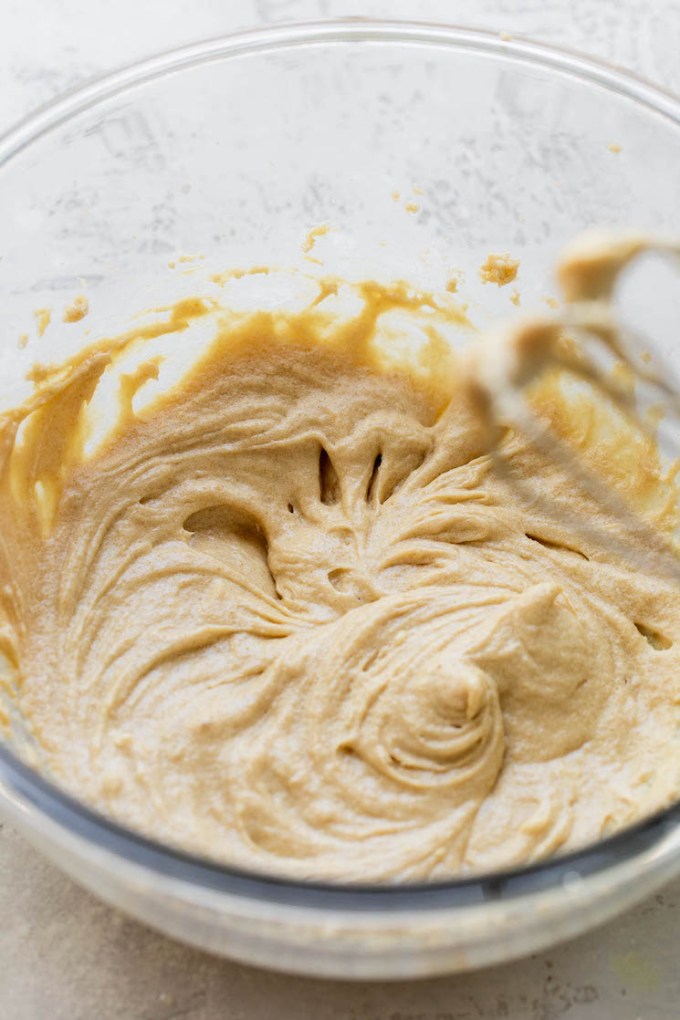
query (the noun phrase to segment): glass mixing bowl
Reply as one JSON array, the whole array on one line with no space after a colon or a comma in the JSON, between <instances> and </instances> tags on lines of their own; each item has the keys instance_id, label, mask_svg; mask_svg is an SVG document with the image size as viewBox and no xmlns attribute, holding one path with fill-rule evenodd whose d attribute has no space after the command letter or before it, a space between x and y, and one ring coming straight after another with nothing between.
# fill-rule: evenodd
<instances>
[{"instance_id":1,"label":"glass mixing bowl","mask_svg":"<svg viewBox=\"0 0 680 1020\"><path fill-rule=\"evenodd\" d=\"M621 225L680 234L680 101L638 80L574 55L502 36L446 27L350 21L263 30L202 43L146 61L80 88L43 109L0 140L1 291L3 322L0 398L6 406L21 391L24 372L36 358L53 360L109 328L121 314L162 301L184 276L167 263L197 252L221 267L288 263L312 226L329 223L324 256L335 270L350 276L381 272L437 287L453 268L466 271L465 295L477 322L513 311L505 292L479 289L476 270L490 250L508 250L523 263L518 280L524 306L539 305L552 288L549 272L556 252L569 237L591 225ZM680 808L674 808L591 848L511 872L444 883L372 887L282 881L219 866L142 838L75 802L3 746L0 750L0 807L4 816L72 877L115 906L182 940L240 960L300 973L355 978L400 978L462 970L518 956L575 934L610 917L680 871ZM16 343L39 306L59 308L85 288L93 313L83 323L20 346Z\"/></svg>"}]
</instances>

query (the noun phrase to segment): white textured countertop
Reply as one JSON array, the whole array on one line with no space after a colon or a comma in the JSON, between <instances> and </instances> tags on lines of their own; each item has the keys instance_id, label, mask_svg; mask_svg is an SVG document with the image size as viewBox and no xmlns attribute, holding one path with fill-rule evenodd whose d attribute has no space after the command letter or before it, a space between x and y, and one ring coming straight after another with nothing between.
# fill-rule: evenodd
<instances>
[{"instance_id":1,"label":"white textured countertop","mask_svg":"<svg viewBox=\"0 0 680 1020\"><path fill-rule=\"evenodd\" d=\"M0 830L0 1020L471 1020L674 1020L680 1016L680 880L602 929L569 944L511 965L461 976L406 984L348 984L307 980L262 972L213 958L165 939L99 903L52 867L6 826ZM0 0L0 131L60 91L89 76L162 49L256 24L353 15L416 18L501 30L580 50L636 71L670 89L680 91L680 0L471 0L115 0Z\"/></svg>"}]
</instances>

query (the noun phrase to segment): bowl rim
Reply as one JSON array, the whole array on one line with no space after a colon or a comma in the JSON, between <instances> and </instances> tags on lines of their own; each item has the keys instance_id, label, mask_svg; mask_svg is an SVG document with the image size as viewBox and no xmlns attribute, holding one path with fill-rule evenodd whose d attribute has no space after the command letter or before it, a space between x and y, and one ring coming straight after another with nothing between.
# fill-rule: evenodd
<instances>
[{"instance_id":1,"label":"bowl rim","mask_svg":"<svg viewBox=\"0 0 680 1020\"><path fill-rule=\"evenodd\" d=\"M81 802L24 763L0 743L0 800L6 795L22 814L35 811L72 835L165 878L177 879L215 893L225 893L256 901L322 909L340 909L357 913L377 910L395 912L472 907L493 901L508 900L564 886L575 877L586 880L658 847L665 836L680 829L680 802L604 839L577 850L531 864L445 880L392 883L349 883L286 878L231 866L164 844L126 827ZM57 96L0 135L0 169L38 140L86 110L147 82L218 60L315 45L364 42L433 45L476 54L509 59L595 85L641 105L680 128L680 97L634 74L576 52L500 32L421 21L399 21L356 17L288 24L231 33L165 51L95 77Z\"/></svg>"},{"instance_id":2,"label":"bowl rim","mask_svg":"<svg viewBox=\"0 0 680 1020\"><path fill-rule=\"evenodd\" d=\"M40 137L78 114L126 90L169 74L220 59L323 43L384 42L440 45L497 56L543 67L602 87L645 106L676 124L680 124L680 96L636 73L591 56L585 57L572 49L545 44L519 35L427 21L376 19L360 16L290 23L276 26L244 30L212 37L180 47L171 48L86 79L41 105L0 134L0 166Z\"/></svg>"}]
</instances>

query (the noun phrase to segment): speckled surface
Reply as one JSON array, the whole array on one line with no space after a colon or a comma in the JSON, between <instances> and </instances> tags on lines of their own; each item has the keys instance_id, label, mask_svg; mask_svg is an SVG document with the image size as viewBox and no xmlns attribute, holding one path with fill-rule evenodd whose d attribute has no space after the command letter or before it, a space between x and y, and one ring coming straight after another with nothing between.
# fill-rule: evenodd
<instances>
[{"instance_id":1,"label":"speckled surface","mask_svg":"<svg viewBox=\"0 0 680 1020\"><path fill-rule=\"evenodd\" d=\"M218 960L165 939L118 914L75 886L6 826L0 830L0 1020L331 1020L623 1020L675 1020L680 1014L680 880L602 929L569 944L514 964L462 976L405 984L348 984L284 977ZM242 27L266 23L349 15L419 18L502 30L577 49L632 69L668 88L680 91L680 5L677 0L571 0L311 0L116 0L2 0L0 42L0 130L64 89L93 74L158 50Z\"/></svg>"}]
</instances>

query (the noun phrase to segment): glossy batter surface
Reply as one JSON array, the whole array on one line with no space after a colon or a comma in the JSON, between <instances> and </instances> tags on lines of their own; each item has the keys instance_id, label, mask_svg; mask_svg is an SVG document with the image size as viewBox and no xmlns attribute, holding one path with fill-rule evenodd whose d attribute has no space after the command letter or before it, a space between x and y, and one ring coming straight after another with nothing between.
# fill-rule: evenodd
<instances>
[{"instance_id":1,"label":"glossy batter surface","mask_svg":"<svg viewBox=\"0 0 680 1020\"><path fill-rule=\"evenodd\" d=\"M539 498L533 507L519 500L493 470L486 426L437 337L437 313L427 326L428 342L408 366L386 359L375 341L383 313L410 300L365 287L357 314L338 320L318 301L302 311L223 316L217 338L179 383L139 411L134 395L159 372L156 354L120 376L118 424L94 453L86 454L87 407L125 343L101 345L63 369L42 373L32 404L4 417L0 507L3 650L14 671L6 693L28 729L41 767L75 794L118 820L168 842L238 865L294 876L365 880L433 878L524 862L595 839L668 803L679 791L680 608L676 584L645 575L546 513L544 501L560 500L614 534L619 527L560 469L513 432L503 434L503 455ZM644 507L654 528L669 529L675 509L651 443L599 429L597 413L582 399L575 414L552 385L541 396L541 412ZM200 303L175 308L167 331L178 331L207 311Z\"/></svg>"}]
</instances>

